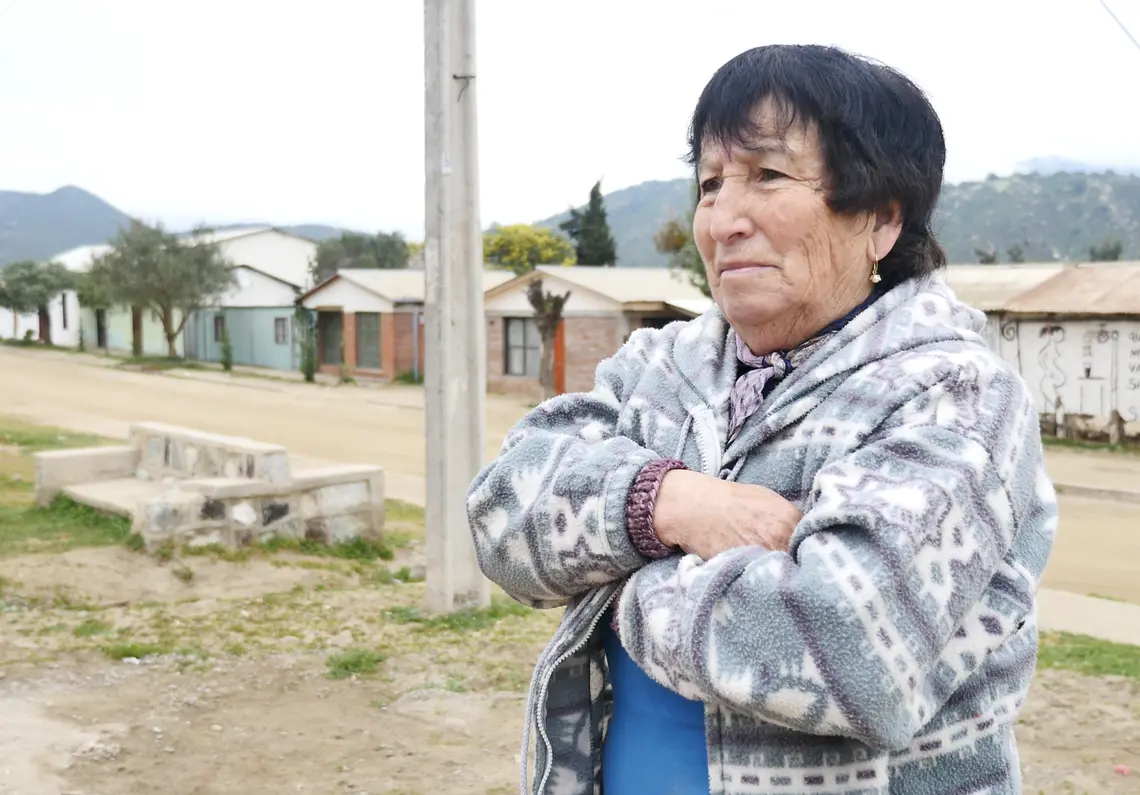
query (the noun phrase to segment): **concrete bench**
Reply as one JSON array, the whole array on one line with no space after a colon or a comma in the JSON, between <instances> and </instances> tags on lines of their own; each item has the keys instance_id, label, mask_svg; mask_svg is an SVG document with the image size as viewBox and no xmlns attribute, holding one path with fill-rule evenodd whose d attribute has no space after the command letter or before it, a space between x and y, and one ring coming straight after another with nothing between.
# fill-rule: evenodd
<instances>
[{"instance_id":1,"label":"concrete bench","mask_svg":"<svg viewBox=\"0 0 1140 795\"><path fill-rule=\"evenodd\" d=\"M60 494L99 510L126 516L152 552L162 547L217 545L238 549L277 537L331 544L359 538L379 539L384 525L384 474L382 468L368 465L332 465L293 470L286 448L246 439L216 435L159 423L137 423L130 428L130 445L56 451L35 454L37 503L45 507Z\"/></svg>"}]
</instances>

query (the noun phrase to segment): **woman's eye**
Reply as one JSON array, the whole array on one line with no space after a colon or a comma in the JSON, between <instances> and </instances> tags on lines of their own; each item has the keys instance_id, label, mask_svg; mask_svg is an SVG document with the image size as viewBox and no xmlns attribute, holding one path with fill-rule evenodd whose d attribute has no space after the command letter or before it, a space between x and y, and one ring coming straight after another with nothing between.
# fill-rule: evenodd
<instances>
[{"instance_id":1,"label":"woman's eye","mask_svg":"<svg viewBox=\"0 0 1140 795\"><path fill-rule=\"evenodd\" d=\"M771 169L763 168L758 170L758 179L765 182L783 178L787 176L780 172Z\"/></svg>"},{"instance_id":2,"label":"woman's eye","mask_svg":"<svg viewBox=\"0 0 1140 795\"><path fill-rule=\"evenodd\" d=\"M716 192L722 184L721 178L710 178L702 181L699 186L700 194L701 198Z\"/></svg>"}]
</instances>

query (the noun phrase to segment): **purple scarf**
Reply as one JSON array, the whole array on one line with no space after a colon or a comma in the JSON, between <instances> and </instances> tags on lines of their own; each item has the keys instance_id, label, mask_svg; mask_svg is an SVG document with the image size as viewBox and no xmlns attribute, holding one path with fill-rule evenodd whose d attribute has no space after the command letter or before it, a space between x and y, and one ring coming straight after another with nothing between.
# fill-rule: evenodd
<instances>
[{"instance_id":1,"label":"purple scarf","mask_svg":"<svg viewBox=\"0 0 1140 795\"><path fill-rule=\"evenodd\" d=\"M771 382L777 382L786 376L790 371L804 362L825 342L837 333L837 329L828 331L810 339L786 352L776 351L763 356L755 355L739 336L734 334L737 356L738 360L749 369L736 379L730 398L730 417L728 442L734 441L747 419L759 409L765 398L767 385Z\"/></svg>"}]
</instances>

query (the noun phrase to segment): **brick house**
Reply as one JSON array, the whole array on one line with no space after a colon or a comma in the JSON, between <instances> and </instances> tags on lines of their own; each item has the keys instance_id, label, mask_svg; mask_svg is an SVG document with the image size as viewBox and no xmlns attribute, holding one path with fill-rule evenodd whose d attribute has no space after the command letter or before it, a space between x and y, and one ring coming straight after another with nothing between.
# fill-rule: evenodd
<instances>
[{"instance_id":1,"label":"brick house","mask_svg":"<svg viewBox=\"0 0 1140 795\"><path fill-rule=\"evenodd\" d=\"M488 390L538 398L541 393L538 377L541 343L525 293L529 283L541 277L547 292L569 293L554 349L555 387L558 392L588 391L593 388L594 372L599 361L615 353L632 331L643 326L659 327L669 322L696 317L712 303L683 276L664 268L621 268L574 266L540 266L535 272L506 281L485 291Z\"/></svg>"},{"instance_id":2,"label":"brick house","mask_svg":"<svg viewBox=\"0 0 1140 795\"><path fill-rule=\"evenodd\" d=\"M368 378L390 380L405 374L422 377L424 357L423 305L424 301L424 272L420 270L344 269L298 298L299 303L316 314L318 359L320 372L338 374L343 364L356 375ZM484 278L484 289L511 279L513 274L500 271L486 271Z\"/></svg>"}]
</instances>

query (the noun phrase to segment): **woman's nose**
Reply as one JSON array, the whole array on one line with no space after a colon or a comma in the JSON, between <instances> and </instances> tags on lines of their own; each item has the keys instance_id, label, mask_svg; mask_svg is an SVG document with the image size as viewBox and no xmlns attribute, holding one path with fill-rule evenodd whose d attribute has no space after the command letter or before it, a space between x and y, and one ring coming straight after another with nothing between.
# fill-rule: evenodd
<instances>
[{"instance_id":1,"label":"woman's nose","mask_svg":"<svg viewBox=\"0 0 1140 795\"><path fill-rule=\"evenodd\" d=\"M717 193L710 213L710 234L719 244L728 244L738 239L749 237L754 229L754 223L749 215L750 203L747 196L747 179L740 177L726 177Z\"/></svg>"}]
</instances>

